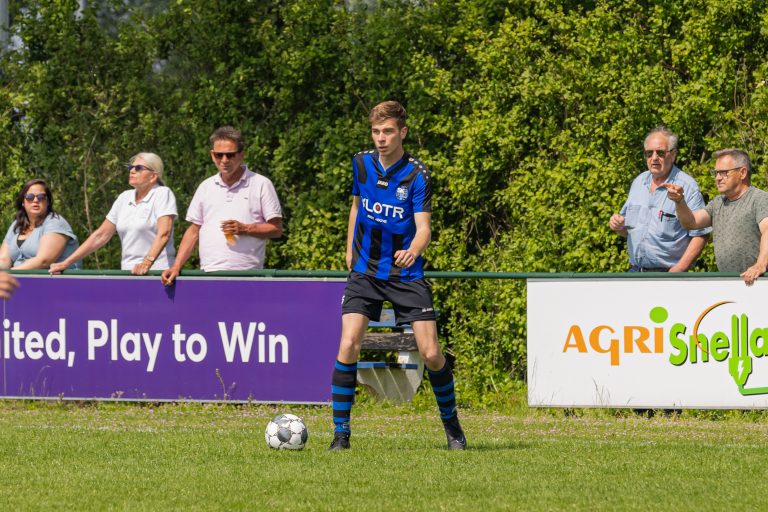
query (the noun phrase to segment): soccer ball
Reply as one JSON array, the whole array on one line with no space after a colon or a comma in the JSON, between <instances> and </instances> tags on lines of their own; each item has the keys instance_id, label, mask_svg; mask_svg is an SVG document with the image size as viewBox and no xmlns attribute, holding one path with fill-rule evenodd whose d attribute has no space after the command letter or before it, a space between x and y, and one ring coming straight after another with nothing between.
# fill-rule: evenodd
<instances>
[{"instance_id":1,"label":"soccer ball","mask_svg":"<svg viewBox=\"0 0 768 512\"><path fill-rule=\"evenodd\" d=\"M265 439L268 446L274 449L283 449L300 450L304 448L308 438L308 430L303 421L298 416L291 414L280 414L271 420L268 424L265 431Z\"/></svg>"}]
</instances>

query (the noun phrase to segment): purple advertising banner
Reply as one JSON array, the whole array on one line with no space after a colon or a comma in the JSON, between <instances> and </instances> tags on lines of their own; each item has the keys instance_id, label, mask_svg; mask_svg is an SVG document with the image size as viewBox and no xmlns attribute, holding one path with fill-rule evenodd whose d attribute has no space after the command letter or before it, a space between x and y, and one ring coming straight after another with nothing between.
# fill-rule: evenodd
<instances>
[{"instance_id":1,"label":"purple advertising banner","mask_svg":"<svg viewBox=\"0 0 768 512\"><path fill-rule=\"evenodd\" d=\"M104 399L167 401L179 400L323 403L330 400L330 380L340 335L340 304L345 282L336 280L286 280L255 278L216 278L210 277L179 279L173 287L165 288L157 277L55 276L17 276L21 285L14 298L4 303L0 355L2 363L2 397L25 398Z\"/></svg>"}]
</instances>

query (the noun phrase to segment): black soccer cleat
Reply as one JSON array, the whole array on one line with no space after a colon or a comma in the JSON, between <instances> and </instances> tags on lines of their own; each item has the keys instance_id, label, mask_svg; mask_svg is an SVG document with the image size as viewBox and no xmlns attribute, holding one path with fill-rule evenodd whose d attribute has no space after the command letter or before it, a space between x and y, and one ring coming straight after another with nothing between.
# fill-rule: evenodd
<instances>
[{"instance_id":1,"label":"black soccer cleat","mask_svg":"<svg viewBox=\"0 0 768 512\"><path fill-rule=\"evenodd\" d=\"M447 441L447 446L449 450L465 450L467 442L463 431L457 417L443 423L444 425Z\"/></svg>"},{"instance_id":2,"label":"black soccer cleat","mask_svg":"<svg viewBox=\"0 0 768 512\"><path fill-rule=\"evenodd\" d=\"M351 448L349 439L350 435L349 433L335 432L334 437L331 444L328 449L328 451L333 451L346 450Z\"/></svg>"}]
</instances>

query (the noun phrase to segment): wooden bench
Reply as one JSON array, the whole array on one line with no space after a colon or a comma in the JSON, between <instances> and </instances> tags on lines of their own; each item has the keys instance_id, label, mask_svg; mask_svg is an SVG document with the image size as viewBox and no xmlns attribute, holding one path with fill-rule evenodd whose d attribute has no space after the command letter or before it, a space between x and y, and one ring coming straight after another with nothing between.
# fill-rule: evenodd
<instances>
[{"instance_id":1,"label":"wooden bench","mask_svg":"<svg viewBox=\"0 0 768 512\"><path fill-rule=\"evenodd\" d=\"M366 333L362 341L362 351L374 351L397 352L397 362L371 361L358 361L358 383L366 387L377 397L399 403L411 400L421 383L424 371L424 365L419 353L413 332L409 325L396 327L394 311L390 309L384 309L379 322L369 322L369 328L373 330ZM398 329L394 332L378 332L374 330L383 328Z\"/></svg>"}]
</instances>

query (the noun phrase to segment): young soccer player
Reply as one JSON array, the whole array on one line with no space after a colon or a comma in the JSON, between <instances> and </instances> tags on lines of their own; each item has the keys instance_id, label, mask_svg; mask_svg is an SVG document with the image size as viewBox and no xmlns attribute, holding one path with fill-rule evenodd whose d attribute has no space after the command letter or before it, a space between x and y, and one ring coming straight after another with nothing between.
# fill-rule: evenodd
<instances>
[{"instance_id":1,"label":"young soccer player","mask_svg":"<svg viewBox=\"0 0 768 512\"><path fill-rule=\"evenodd\" d=\"M420 354L426 365L445 430L449 450L463 450L466 446L466 438L458 420L452 371L440 349L430 286L424 278L422 255L431 239L431 189L429 172L423 164L404 151L403 142L407 134L406 111L397 101L387 101L374 106L369 116L375 149L358 153L353 158L352 204L348 224L346 262L350 272L342 301L342 334L332 379L332 400L335 431L329 450L350 449L350 416L356 384L357 364L363 337L370 319L379 320L384 299L393 303L397 323L411 323Z\"/></svg>"}]
</instances>

